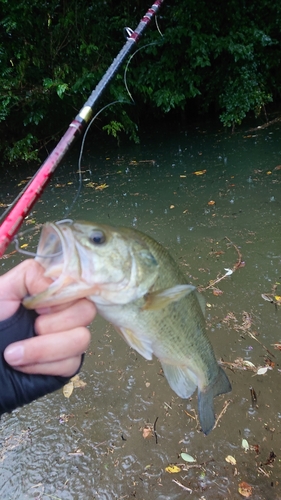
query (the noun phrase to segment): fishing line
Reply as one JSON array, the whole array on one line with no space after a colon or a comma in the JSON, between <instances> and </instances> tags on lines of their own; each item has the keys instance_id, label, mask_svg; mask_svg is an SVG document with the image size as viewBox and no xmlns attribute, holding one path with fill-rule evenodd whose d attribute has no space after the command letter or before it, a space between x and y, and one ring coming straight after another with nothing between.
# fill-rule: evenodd
<instances>
[{"instance_id":1,"label":"fishing line","mask_svg":"<svg viewBox=\"0 0 281 500\"><path fill-rule=\"evenodd\" d=\"M97 112L91 120L88 125L85 131L84 135L82 139L78 161L78 168L79 182L78 189L71 204L69 208L67 208L64 215L67 217L71 212L81 192L82 186L82 176L81 165L82 157L84 149L85 141L89 130L96 118L108 107L115 104L120 103L126 103L131 104L127 101L118 100L110 103L106 105ZM20 248L18 238L21 237L28 232L35 230L35 226L34 228L26 230L22 232L15 235L12 240L15 245L15 249L20 253L28 256L35 257L53 257L58 255L62 252L46 256L42 256L37 253L27 251ZM73 223L73 219L66 218L61 220L56 222L56 224L60 224L66 222ZM13 201L12 206L17 203L18 200L21 196L26 187L19 193L19 194L15 200ZM0 217L0 221L11 209L11 206L9 206ZM44 224L39 224L36 228L40 227ZM30 184L32 179L27 183Z\"/></svg>"},{"instance_id":2,"label":"fishing line","mask_svg":"<svg viewBox=\"0 0 281 500\"><path fill-rule=\"evenodd\" d=\"M58 143L42 165L37 171L32 180L23 191L20 197L15 204L10 206L9 213L5 212L6 216L3 223L0 226L0 256L2 256L12 239L19 229L25 218L31 210L33 206L40 197L59 164L76 139L84 130L91 119L93 112L94 106L129 54L142 35L144 31L156 15L164 0L154 0L154 3L142 18L134 31L127 32L127 41L109 67L77 115L70 123L68 128Z\"/></svg>"},{"instance_id":3,"label":"fishing line","mask_svg":"<svg viewBox=\"0 0 281 500\"><path fill-rule=\"evenodd\" d=\"M84 147L87 134L90 128L95 120L99 115L101 113L108 107L115 104L119 103L123 104L124 103L131 104L127 101L118 100L110 103L106 105L98 111L89 123L85 131L85 133L82 139L79 156L78 161L78 166L79 184L78 189L71 204L69 208L66 209L65 216L68 216L71 212L81 192L82 186L82 177L81 164Z\"/></svg>"},{"instance_id":4,"label":"fishing line","mask_svg":"<svg viewBox=\"0 0 281 500\"><path fill-rule=\"evenodd\" d=\"M150 43L145 45L136 50L129 58L124 71L124 85L129 96L133 103L135 103L135 102L130 91L128 87L127 80L127 74L129 65L134 56L140 51L145 48L149 46L156 45L159 43L157 42L152 42Z\"/></svg>"},{"instance_id":5,"label":"fishing line","mask_svg":"<svg viewBox=\"0 0 281 500\"><path fill-rule=\"evenodd\" d=\"M78 176L79 183L78 188L70 207L66 208L65 217L67 217L71 212L76 203L78 198L81 193L82 185L82 175L81 166L82 158L84 150L85 142L88 132L93 123L100 114L107 108L115 104L121 103L120 104L129 103L128 101L120 100L116 100L106 105L97 112L88 124L82 139L78 161ZM135 55L140 51L150 46L157 45L159 42L153 42L146 44L138 49L132 54L127 62L125 67L123 80L125 88L132 103L135 103L134 99L129 89L127 81L127 75L130 63ZM6 216L21 197L23 193L32 181L33 177L27 184L20 192L12 204L7 207L7 208L0 217L0 221ZM38 256L35 253L23 250L19 246L18 235L15 235L13 240L15 245L16 250L20 253L30 256ZM124 33L126 38L130 37L133 31L129 28L124 28ZM159 27L157 15L155 18L155 22L157 30L163 39L163 35ZM18 234L22 235L31 230L28 230ZM58 225L61 222L57 222ZM67 219L70 221L72 219Z\"/></svg>"},{"instance_id":6,"label":"fishing line","mask_svg":"<svg viewBox=\"0 0 281 500\"><path fill-rule=\"evenodd\" d=\"M42 223L38 224L34 227L26 230L22 232L16 234L13 239L13 242L18 253L19 253L33 257L47 258L54 257L61 255L63 252L61 251L53 254L43 255L38 254L38 252L31 252L20 248L19 238L23 237L26 233L29 233L41 228L44 224ZM55 222L56 225L65 224L72 224L75 222L71 219L67 218L68 219L63 219Z\"/></svg>"},{"instance_id":7,"label":"fishing line","mask_svg":"<svg viewBox=\"0 0 281 500\"><path fill-rule=\"evenodd\" d=\"M82 140L78 162L79 180L79 185L78 190L70 207L71 208L66 209L65 215L67 216L71 211L77 200L80 194L82 186L81 163L85 140L89 129L94 121L99 115L103 111L108 107L117 103L123 103L127 101L118 100L110 103L104 106L91 120L87 127L84 135ZM128 87L127 80L127 74L130 62L135 55L141 50L151 45L157 45L157 42L152 42L141 47L132 54L129 59L126 65L124 72L124 85L131 101L134 103L134 100L130 91ZM4 219L17 203L32 182L36 176L33 176L13 201L4 211L0 216L0 222ZM132 28L124 28L124 33L126 40L130 37L133 32ZM155 16L155 24L158 32L163 39L163 35L159 27L158 20L158 16Z\"/></svg>"},{"instance_id":8,"label":"fishing line","mask_svg":"<svg viewBox=\"0 0 281 500\"><path fill-rule=\"evenodd\" d=\"M141 47L134 52L129 58L126 64L126 66L124 72L124 84L128 94L133 103L135 102L130 91L129 90L127 83L127 74L129 66L130 63L133 57L140 51L145 48L149 46L156 45L159 43L157 42L151 42ZM159 27L158 20L158 16L155 16L155 24L158 32L163 39L164 36ZM124 28L124 35L125 33L129 36L127 37L131 36L132 29L128 28Z\"/></svg>"},{"instance_id":9,"label":"fishing line","mask_svg":"<svg viewBox=\"0 0 281 500\"><path fill-rule=\"evenodd\" d=\"M41 228L43 224L42 222L41 224L37 224L37 225L29 229L27 229L24 231L17 233L13 238L12 243L14 243L16 251L19 253L33 257L37 257L37 253L28 251L21 248L20 247L19 238L21 238L27 233L29 233Z\"/></svg>"},{"instance_id":10,"label":"fishing line","mask_svg":"<svg viewBox=\"0 0 281 500\"><path fill-rule=\"evenodd\" d=\"M158 23L158 16L155 16L155 23L157 30L162 38L163 36L164 38L164 36L161 31Z\"/></svg>"},{"instance_id":11,"label":"fishing line","mask_svg":"<svg viewBox=\"0 0 281 500\"><path fill-rule=\"evenodd\" d=\"M79 184L77 192L69 208L66 209L65 216L68 216L71 212L81 192L82 186L82 177L81 164L84 147L87 134L90 128L97 117L107 108L112 105L120 103L121 104L129 104L129 102L121 100L117 100L110 103L101 108L91 120L88 125L85 131L84 135L82 139L78 161L78 166ZM141 50L149 46L155 45L159 42L152 42L141 47L132 54L129 59L127 63L124 71L124 75L123 79L125 88L132 103L135 103L131 93L128 87L127 80L127 74L130 62L135 55ZM127 27L123 29L125 38L129 38L134 31ZM161 33L156 16L155 20L157 29L161 37L163 37L162 31Z\"/></svg>"}]
</instances>

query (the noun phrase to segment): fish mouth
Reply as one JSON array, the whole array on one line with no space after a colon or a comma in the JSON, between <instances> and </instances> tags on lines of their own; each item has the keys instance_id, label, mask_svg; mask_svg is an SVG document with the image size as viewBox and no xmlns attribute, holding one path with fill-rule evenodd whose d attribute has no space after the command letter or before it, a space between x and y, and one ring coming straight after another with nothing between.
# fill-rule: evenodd
<instances>
[{"instance_id":1,"label":"fish mouth","mask_svg":"<svg viewBox=\"0 0 281 500\"><path fill-rule=\"evenodd\" d=\"M71 244L72 237L72 233L69 227L74 223L69 219L63 220L53 223L46 223L43 227L38 246L35 260L47 270L47 275L53 278L55 278L59 276L63 270L65 263L73 248Z\"/></svg>"},{"instance_id":2,"label":"fish mouth","mask_svg":"<svg viewBox=\"0 0 281 500\"><path fill-rule=\"evenodd\" d=\"M40 241L38 248L36 258L56 258L61 256L63 252L63 248L61 235L53 230L55 229L50 225L43 229Z\"/></svg>"},{"instance_id":3,"label":"fish mouth","mask_svg":"<svg viewBox=\"0 0 281 500\"><path fill-rule=\"evenodd\" d=\"M52 279L53 283L51 283L47 289L36 295L24 297L23 304L27 309L35 309L39 307L51 306L64 303L81 298L86 297L89 290L89 285L81 280L81 272L79 259L75 247L75 241L71 226L73 221L61 221L54 223L48 223L44 224L41 234L35 260L45 269L44 276Z\"/></svg>"}]
</instances>

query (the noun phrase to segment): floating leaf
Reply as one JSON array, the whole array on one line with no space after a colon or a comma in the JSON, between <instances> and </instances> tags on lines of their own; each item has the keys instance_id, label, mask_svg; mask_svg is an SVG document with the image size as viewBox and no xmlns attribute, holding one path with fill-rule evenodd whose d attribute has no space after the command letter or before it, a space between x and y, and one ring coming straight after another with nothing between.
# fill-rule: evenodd
<instances>
[{"instance_id":1,"label":"floating leaf","mask_svg":"<svg viewBox=\"0 0 281 500\"><path fill-rule=\"evenodd\" d=\"M171 206L168 208L172 209L176 207L174 205L169 205Z\"/></svg>"},{"instance_id":2,"label":"floating leaf","mask_svg":"<svg viewBox=\"0 0 281 500\"><path fill-rule=\"evenodd\" d=\"M276 301L281 303L281 296L276 295L275 297L274 295L274 297Z\"/></svg>"},{"instance_id":3,"label":"floating leaf","mask_svg":"<svg viewBox=\"0 0 281 500\"><path fill-rule=\"evenodd\" d=\"M169 473L177 473L181 471L181 468L175 465L169 465L169 466L165 468L165 471Z\"/></svg>"},{"instance_id":4,"label":"floating leaf","mask_svg":"<svg viewBox=\"0 0 281 500\"><path fill-rule=\"evenodd\" d=\"M243 360L243 365L251 368L255 368L255 365L251 362L247 360Z\"/></svg>"},{"instance_id":5,"label":"floating leaf","mask_svg":"<svg viewBox=\"0 0 281 500\"><path fill-rule=\"evenodd\" d=\"M252 491L254 489L249 484L245 482L241 482L240 484L239 482L238 490L240 494L244 497L248 498L252 495Z\"/></svg>"},{"instance_id":6,"label":"floating leaf","mask_svg":"<svg viewBox=\"0 0 281 500\"><path fill-rule=\"evenodd\" d=\"M228 276L233 274L233 270L229 269L230 268L225 268L226 273L225 276Z\"/></svg>"},{"instance_id":7,"label":"floating leaf","mask_svg":"<svg viewBox=\"0 0 281 500\"><path fill-rule=\"evenodd\" d=\"M281 343L276 343L271 345L274 346L274 349L279 350L281 350Z\"/></svg>"},{"instance_id":8,"label":"floating leaf","mask_svg":"<svg viewBox=\"0 0 281 500\"><path fill-rule=\"evenodd\" d=\"M212 291L213 295L218 296L222 295L223 293L223 291L218 288L214 288Z\"/></svg>"},{"instance_id":9,"label":"floating leaf","mask_svg":"<svg viewBox=\"0 0 281 500\"><path fill-rule=\"evenodd\" d=\"M269 366L264 366L266 367L262 367L258 368L257 372L255 373L258 375L262 375L266 374L266 372L270 369L272 368Z\"/></svg>"},{"instance_id":10,"label":"floating leaf","mask_svg":"<svg viewBox=\"0 0 281 500\"><path fill-rule=\"evenodd\" d=\"M25 220L25 224L30 225L31 224L35 224L36 222L36 220L34 218L32 219L33 218L29 219L31 218Z\"/></svg>"},{"instance_id":11,"label":"floating leaf","mask_svg":"<svg viewBox=\"0 0 281 500\"><path fill-rule=\"evenodd\" d=\"M242 442L242 448L246 451L248 451L250 447L249 448L249 444L248 441L245 439L243 439Z\"/></svg>"},{"instance_id":12,"label":"floating leaf","mask_svg":"<svg viewBox=\"0 0 281 500\"><path fill-rule=\"evenodd\" d=\"M274 452L275 451L270 451L269 456L265 463L263 464L265 465L269 465L273 463L275 461L276 455Z\"/></svg>"},{"instance_id":13,"label":"floating leaf","mask_svg":"<svg viewBox=\"0 0 281 500\"><path fill-rule=\"evenodd\" d=\"M84 387L88 384L79 378L81 377L78 374L76 375L75 376L71 378L71 382L73 383L75 389L76 388Z\"/></svg>"},{"instance_id":14,"label":"floating leaf","mask_svg":"<svg viewBox=\"0 0 281 500\"><path fill-rule=\"evenodd\" d=\"M272 296L271 296L268 294L261 294L261 297L265 300L271 302L273 302Z\"/></svg>"},{"instance_id":15,"label":"floating leaf","mask_svg":"<svg viewBox=\"0 0 281 500\"><path fill-rule=\"evenodd\" d=\"M265 358L265 362L266 366L273 368L274 368L275 364L275 362L274 362L269 358Z\"/></svg>"},{"instance_id":16,"label":"floating leaf","mask_svg":"<svg viewBox=\"0 0 281 500\"><path fill-rule=\"evenodd\" d=\"M208 203L209 206L213 206L217 203L213 200L210 200Z\"/></svg>"},{"instance_id":17,"label":"floating leaf","mask_svg":"<svg viewBox=\"0 0 281 500\"><path fill-rule=\"evenodd\" d=\"M63 393L66 398L69 398L71 395L73 391L74 387L74 385L72 381L68 382L65 386L64 384L63 390Z\"/></svg>"},{"instance_id":18,"label":"floating leaf","mask_svg":"<svg viewBox=\"0 0 281 500\"><path fill-rule=\"evenodd\" d=\"M185 461L190 463L195 462L196 462L196 459L195 459L190 455L186 453L185 454L184 452L180 454L181 458Z\"/></svg>"},{"instance_id":19,"label":"floating leaf","mask_svg":"<svg viewBox=\"0 0 281 500\"><path fill-rule=\"evenodd\" d=\"M257 444L251 446L251 450L254 450L257 455L260 453L260 446Z\"/></svg>"},{"instance_id":20,"label":"floating leaf","mask_svg":"<svg viewBox=\"0 0 281 500\"><path fill-rule=\"evenodd\" d=\"M23 248L21 249L28 247L28 244L26 243L20 246L20 248Z\"/></svg>"},{"instance_id":21,"label":"floating leaf","mask_svg":"<svg viewBox=\"0 0 281 500\"><path fill-rule=\"evenodd\" d=\"M144 439L149 439L153 437L154 436L154 432L152 427L150 426L145 426L143 429L143 430L142 434Z\"/></svg>"},{"instance_id":22,"label":"floating leaf","mask_svg":"<svg viewBox=\"0 0 281 500\"><path fill-rule=\"evenodd\" d=\"M231 464L232 465L236 465L236 463L237 463L235 458L233 456L229 455L225 458L226 462L227 462Z\"/></svg>"},{"instance_id":23,"label":"floating leaf","mask_svg":"<svg viewBox=\"0 0 281 500\"><path fill-rule=\"evenodd\" d=\"M108 185L104 183L104 184L99 185L94 188L97 190L102 190L110 186L108 186Z\"/></svg>"},{"instance_id":24,"label":"floating leaf","mask_svg":"<svg viewBox=\"0 0 281 500\"><path fill-rule=\"evenodd\" d=\"M71 378L71 379L63 388L63 393L66 398L69 398L71 395L75 387L76 388L81 387L85 387L87 384L85 382L80 379L79 375L75 375L75 376Z\"/></svg>"},{"instance_id":25,"label":"floating leaf","mask_svg":"<svg viewBox=\"0 0 281 500\"><path fill-rule=\"evenodd\" d=\"M193 174L197 176L204 175L206 173L206 169L204 170L194 171Z\"/></svg>"}]
</instances>

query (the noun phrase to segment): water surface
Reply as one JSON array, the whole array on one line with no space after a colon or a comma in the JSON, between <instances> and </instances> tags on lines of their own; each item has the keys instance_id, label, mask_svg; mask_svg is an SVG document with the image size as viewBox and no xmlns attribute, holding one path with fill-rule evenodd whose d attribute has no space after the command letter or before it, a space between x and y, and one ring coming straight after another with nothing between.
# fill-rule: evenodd
<instances>
[{"instance_id":1,"label":"water surface","mask_svg":"<svg viewBox=\"0 0 281 500\"><path fill-rule=\"evenodd\" d=\"M263 294L281 295L281 268L280 204L281 158L280 129L279 125L262 130L228 135L222 131L200 127L174 131L160 131L143 135L140 145L108 146L89 142L82 162L83 188L70 217L75 218L131 226L148 233L168 248L192 284L204 288L233 268L240 257L245 264L215 286L223 293L206 289L208 333L218 359L222 360L233 387L232 393L216 398L215 407L219 420L217 426L207 438L199 430L196 419L197 396L186 402L175 395L162 375L158 360L148 362L127 346L110 325L99 317L91 326L92 342L80 376L87 384L84 389L76 389L68 401L60 391L1 418L0 476L0 498L13 500L38 499L96 499L179 500L187 498L213 500L240 499L239 484L244 481L252 487L253 500L281 499L281 453L280 352L272 345L281 341L279 321L281 308L261 298ZM22 229L31 228L34 224L63 218L77 189L77 160L74 154L67 157ZM26 179L28 172L19 171L16 176L12 173L1 186L1 202L10 202L19 188L17 184ZM195 458L194 466L175 474L164 471L169 464L183 464L182 451ZM273 366L263 376L238 366L236 359L252 362L256 367ZM0 261L2 274L24 258L16 253ZM157 444L155 437L143 439L143 427L155 424L156 418ZM32 249L36 248L37 235L32 233L20 241ZM236 466L224 460L229 454L236 459ZM250 448L247 452L242 446L242 439L246 439ZM254 389L258 401L252 400L250 386Z\"/></svg>"}]
</instances>

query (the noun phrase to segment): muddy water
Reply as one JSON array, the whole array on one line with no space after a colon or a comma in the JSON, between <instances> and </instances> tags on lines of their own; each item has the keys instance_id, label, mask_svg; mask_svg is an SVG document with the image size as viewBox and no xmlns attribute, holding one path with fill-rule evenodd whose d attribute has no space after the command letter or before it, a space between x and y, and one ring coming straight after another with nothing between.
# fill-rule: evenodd
<instances>
[{"instance_id":1,"label":"muddy water","mask_svg":"<svg viewBox=\"0 0 281 500\"><path fill-rule=\"evenodd\" d=\"M80 377L87 384L84 389L77 388L67 400L60 391L2 418L0 424L0 499L34 499L94 499L181 500L186 498L213 500L242 498L238 490L241 482L248 482L252 500L281 499L281 354L272 344L281 342L280 321L281 308L261 298L263 293L281 295L281 277L280 192L281 170L275 169L281 162L280 128L276 126L255 132L246 132L231 136L201 127L184 131L154 133L144 136L139 146L128 145L117 148L90 143L83 160L83 189L70 217L133 226L148 233L168 248L193 284L203 287L222 276L241 259L244 264L232 274L213 286L220 290L206 289L208 333L218 359L222 360L233 387L233 393L216 398L217 426L207 438L199 431L196 418L197 396L186 402L175 395L162 375L158 361L148 362L128 347L109 324L99 318L91 325L92 341ZM34 223L63 218L77 188L76 157L68 157L29 218L26 228L32 227ZM12 175L1 187L1 202L9 201L27 173L19 172L15 180ZM14 254L0 262L2 273L17 264L23 257ZM259 368L275 363L263 376L242 365L242 359ZM32 249L36 247L36 235L20 240ZM155 426L157 435L144 439L143 429ZM179 464L181 471L172 475L164 470L170 464ZM197 460L192 463L184 462L180 455L183 451ZM236 464L225 461L228 454L235 459ZM252 398L250 388L254 389L256 397Z\"/></svg>"}]
</instances>

